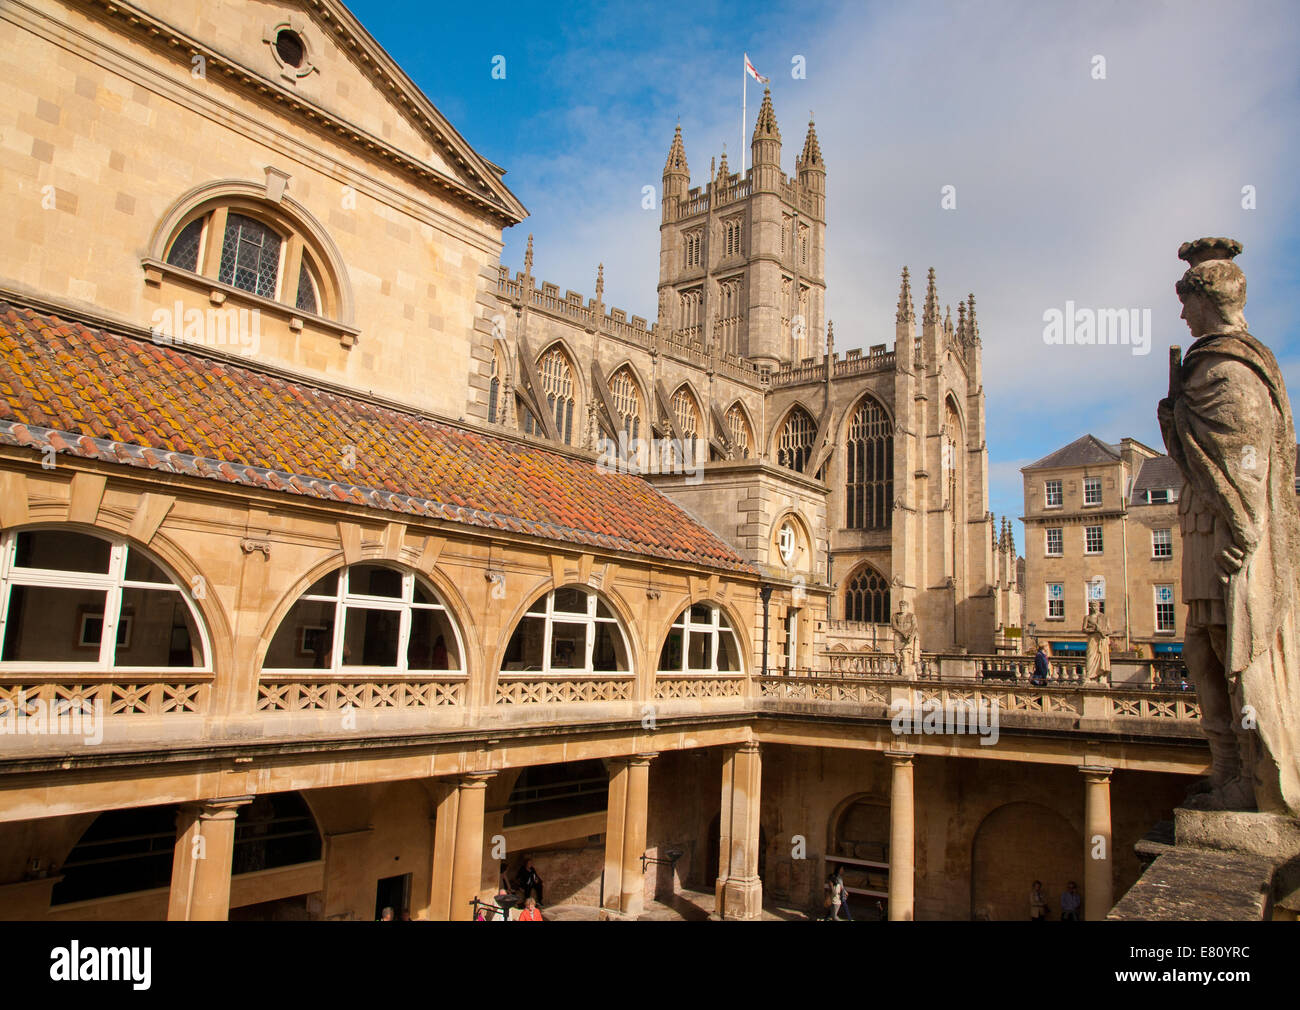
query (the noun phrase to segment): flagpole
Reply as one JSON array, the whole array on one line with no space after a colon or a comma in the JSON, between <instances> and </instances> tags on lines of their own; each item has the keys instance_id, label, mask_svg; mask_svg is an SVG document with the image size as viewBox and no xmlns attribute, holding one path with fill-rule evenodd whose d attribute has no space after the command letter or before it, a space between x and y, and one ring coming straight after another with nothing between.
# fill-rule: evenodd
<instances>
[{"instance_id":1,"label":"flagpole","mask_svg":"<svg viewBox=\"0 0 1300 1010\"><path fill-rule=\"evenodd\" d=\"M743 55L742 74L742 121L740 150L742 158L740 177L743 181L745 169L744 137L747 121L747 112L746 108L747 96L748 58L747 53Z\"/></svg>"}]
</instances>

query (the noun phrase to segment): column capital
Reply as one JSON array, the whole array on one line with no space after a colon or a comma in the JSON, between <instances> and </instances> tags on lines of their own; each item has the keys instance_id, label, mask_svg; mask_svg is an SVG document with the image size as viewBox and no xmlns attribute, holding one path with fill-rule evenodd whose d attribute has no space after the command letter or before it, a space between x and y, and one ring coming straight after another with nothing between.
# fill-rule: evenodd
<instances>
[{"instance_id":1,"label":"column capital","mask_svg":"<svg viewBox=\"0 0 1300 1010\"><path fill-rule=\"evenodd\" d=\"M1111 766L1100 766L1084 765L1078 767L1078 771L1087 779L1094 782L1101 782L1108 781L1114 770Z\"/></svg>"},{"instance_id":2,"label":"column capital","mask_svg":"<svg viewBox=\"0 0 1300 1010\"><path fill-rule=\"evenodd\" d=\"M497 775L497 771L475 771L461 774L456 780L456 785L462 789L485 789L489 781Z\"/></svg>"},{"instance_id":3,"label":"column capital","mask_svg":"<svg viewBox=\"0 0 1300 1010\"><path fill-rule=\"evenodd\" d=\"M761 745L759 741L753 740L749 740L738 744L734 745L734 749L737 753L758 754L761 750Z\"/></svg>"},{"instance_id":4,"label":"column capital","mask_svg":"<svg viewBox=\"0 0 1300 1010\"><path fill-rule=\"evenodd\" d=\"M235 797L229 797L200 801L194 805L201 820L232 820L237 817L240 808L247 805L253 801L254 796L250 795Z\"/></svg>"},{"instance_id":5,"label":"column capital","mask_svg":"<svg viewBox=\"0 0 1300 1010\"><path fill-rule=\"evenodd\" d=\"M897 765L903 765L910 764L915 757L915 752L910 751L884 750L885 756L889 758L891 762Z\"/></svg>"}]
</instances>

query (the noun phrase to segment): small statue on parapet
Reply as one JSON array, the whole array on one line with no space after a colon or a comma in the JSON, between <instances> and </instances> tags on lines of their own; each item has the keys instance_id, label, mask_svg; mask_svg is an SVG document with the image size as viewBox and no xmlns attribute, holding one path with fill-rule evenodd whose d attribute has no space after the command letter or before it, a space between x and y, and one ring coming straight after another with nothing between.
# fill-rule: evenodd
<instances>
[{"instance_id":1,"label":"small statue on parapet","mask_svg":"<svg viewBox=\"0 0 1300 1010\"><path fill-rule=\"evenodd\" d=\"M891 625L894 635L894 651L897 675L909 679L916 679L920 661L920 648L918 627L915 614L910 611L905 598L900 597L897 611L891 618Z\"/></svg>"},{"instance_id":2,"label":"small statue on parapet","mask_svg":"<svg viewBox=\"0 0 1300 1010\"><path fill-rule=\"evenodd\" d=\"M1101 610L1097 601L1093 600L1089 604L1089 611L1084 620L1082 629L1087 637L1085 669L1085 682L1109 683L1111 673L1110 637L1111 631L1107 618Z\"/></svg>"}]
</instances>

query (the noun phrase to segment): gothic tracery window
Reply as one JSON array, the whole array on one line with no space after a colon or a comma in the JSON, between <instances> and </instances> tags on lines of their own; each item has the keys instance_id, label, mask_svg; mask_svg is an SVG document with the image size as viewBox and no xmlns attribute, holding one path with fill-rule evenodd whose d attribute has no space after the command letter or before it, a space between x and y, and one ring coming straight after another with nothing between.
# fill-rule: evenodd
<instances>
[{"instance_id":1,"label":"gothic tracery window","mask_svg":"<svg viewBox=\"0 0 1300 1010\"><path fill-rule=\"evenodd\" d=\"M777 461L779 465L798 472L803 472L811 457L816 433L816 425L810 414L801 407L796 407L789 415L782 429L777 446Z\"/></svg>"},{"instance_id":2,"label":"gothic tracery window","mask_svg":"<svg viewBox=\"0 0 1300 1010\"><path fill-rule=\"evenodd\" d=\"M699 413L693 396L684 385L672 396L672 405L677 425L683 439L683 448L689 458L695 458L695 446L700 430Z\"/></svg>"},{"instance_id":3,"label":"gothic tracery window","mask_svg":"<svg viewBox=\"0 0 1300 1010\"><path fill-rule=\"evenodd\" d=\"M538 364L538 371L547 408L554 419L560 440L568 444L572 443L574 413L576 403L572 370L564 353L559 347L554 347L544 354Z\"/></svg>"},{"instance_id":4,"label":"gothic tracery window","mask_svg":"<svg viewBox=\"0 0 1300 1010\"><path fill-rule=\"evenodd\" d=\"M628 367L623 367L616 372L610 381L610 390L614 407L618 415L615 419L630 441L639 438L641 419L641 397L636 383Z\"/></svg>"},{"instance_id":5,"label":"gothic tracery window","mask_svg":"<svg viewBox=\"0 0 1300 1010\"><path fill-rule=\"evenodd\" d=\"M890 587L888 581L879 572L867 565L858 570L850 580L845 592L845 619L852 621L881 624L890 622Z\"/></svg>"},{"instance_id":6,"label":"gothic tracery window","mask_svg":"<svg viewBox=\"0 0 1300 1010\"><path fill-rule=\"evenodd\" d=\"M748 422L740 405L736 403L728 411L726 417L729 438L735 448L736 455L740 458L745 459L749 458L751 442Z\"/></svg>"},{"instance_id":7,"label":"gothic tracery window","mask_svg":"<svg viewBox=\"0 0 1300 1010\"><path fill-rule=\"evenodd\" d=\"M889 528L892 518L893 482L893 436L892 423L882 406L871 397L865 397L855 413L848 427L846 461L846 528L871 530Z\"/></svg>"}]
</instances>

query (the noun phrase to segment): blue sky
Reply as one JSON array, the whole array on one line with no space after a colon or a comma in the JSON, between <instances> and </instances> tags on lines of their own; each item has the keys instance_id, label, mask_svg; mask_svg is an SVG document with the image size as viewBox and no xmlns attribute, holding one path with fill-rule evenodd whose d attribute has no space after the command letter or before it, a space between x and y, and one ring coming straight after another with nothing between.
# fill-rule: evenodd
<instances>
[{"instance_id":1,"label":"blue sky","mask_svg":"<svg viewBox=\"0 0 1300 1010\"><path fill-rule=\"evenodd\" d=\"M538 278L591 294L598 262L605 263L606 303L654 319L659 213L641 208L642 186L657 187L674 125L680 118L694 185L725 146L734 166L740 139L741 58L744 51L771 82L786 171L791 172L813 109L828 171L827 300L839 349L891 342L900 268L936 268L940 300L952 304L974 291L983 341L992 509L1014 517L1022 510L1020 467L1087 432L1113 442L1126 435L1162 448L1153 410L1166 385L1168 344L1189 344L1172 286L1182 271L1177 245L1203 235L1228 235L1244 242L1250 330L1275 349L1292 389L1300 383L1300 349L1294 319L1300 300L1300 199L1294 173L1300 154L1300 27L1295 2L978 3L719 3L438 5L352 0L352 10L470 142L498 165L532 216L507 234L503 261L519 269L527 233L535 233ZM1080 307L1152 310L1151 351L1143 357L1124 346L1047 346L1042 314L1070 300ZM746 144L762 91L751 84ZM956 209L939 206L943 186L956 187ZM506 79L492 79L492 60L505 56ZM794 56L804 56L806 79L790 76ZM1242 208L1242 187L1254 186L1256 207ZM1105 80L1093 78L1096 56L1105 58Z\"/></svg>"}]
</instances>

